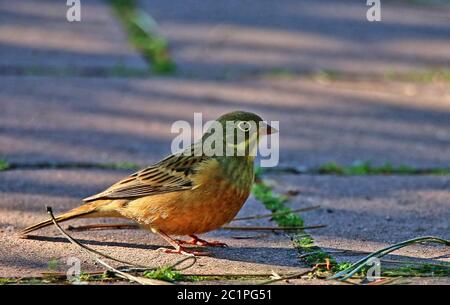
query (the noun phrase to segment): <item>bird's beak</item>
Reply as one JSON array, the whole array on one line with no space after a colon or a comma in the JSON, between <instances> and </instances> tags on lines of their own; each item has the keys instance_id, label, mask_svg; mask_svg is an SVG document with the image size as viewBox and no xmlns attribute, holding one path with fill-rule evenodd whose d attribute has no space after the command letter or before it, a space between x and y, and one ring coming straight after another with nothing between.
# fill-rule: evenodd
<instances>
[{"instance_id":1,"label":"bird's beak","mask_svg":"<svg viewBox=\"0 0 450 305\"><path fill-rule=\"evenodd\" d=\"M266 123L263 122L262 126L260 127L265 126L265 128L261 128L261 130L260 134L263 135L269 135L275 133L279 132L277 131L279 130L275 128Z\"/></svg>"}]
</instances>

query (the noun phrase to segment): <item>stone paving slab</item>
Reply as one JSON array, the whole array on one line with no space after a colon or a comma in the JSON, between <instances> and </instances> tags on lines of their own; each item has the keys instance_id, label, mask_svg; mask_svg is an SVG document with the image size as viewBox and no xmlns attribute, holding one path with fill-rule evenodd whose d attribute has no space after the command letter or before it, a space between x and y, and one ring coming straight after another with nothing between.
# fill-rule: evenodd
<instances>
[{"instance_id":1,"label":"stone paving slab","mask_svg":"<svg viewBox=\"0 0 450 305\"><path fill-rule=\"evenodd\" d=\"M267 180L279 191L294 189L300 192L288 205L293 209L313 205L321 205L320 209L302 214L306 224L327 224L326 228L310 232L317 245L331 252L343 250L360 251L375 251L391 244L416 237L433 235L450 240L450 176L429 176L425 177L413 176L369 176L353 177L274 175ZM441 261L450 262L450 248L432 245L414 245L394 252L393 258L413 259L420 258L430 262L436 262ZM347 261L354 261L361 258L361 254L355 255L336 253L332 253L333 257Z\"/></svg>"},{"instance_id":2,"label":"stone paving slab","mask_svg":"<svg viewBox=\"0 0 450 305\"><path fill-rule=\"evenodd\" d=\"M407 278L397 278L389 284L396 285L450 285L450 277L409 277ZM304 285L347 285L347 283L343 283L339 281L335 280L308 279L294 279L287 282L282 282L279 284ZM358 283L358 280L353 282Z\"/></svg>"},{"instance_id":3,"label":"stone paving slab","mask_svg":"<svg viewBox=\"0 0 450 305\"><path fill-rule=\"evenodd\" d=\"M67 22L66 17L66 1L54 0L28 0L26 1L1 1L0 6L0 64L2 72L6 72L10 70L36 71L42 68L54 67L62 69L67 68L107 68L126 67L146 69L147 65L138 53L128 44L128 40L119 21L113 15L110 5L105 1L97 0L81 1L81 22Z\"/></svg>"},{"instance_id":4,"label":"stone paving slab","mask_svg":"<svg viewBox=\"0 0 450 305\"><path fill-rule=\"evenodd\" d=\"M190 0L182 2L162 0L148 1L140 0L141 7L150 14L158 22L160 31L169 41L172 54L181 72L187 75L229 77L241 74L266 72L276 69L285 69L303 72L330 70L361 74L383 74L389 71L405 71L427 68L450 67L449 39L450 33L450 7L444 6L413 5L399 1L389 1L382 4L381 10L382 22L368 22L366 18L367 7L365 1L354 0L340 1L291 0L273 1L212 1Z\"/></svg>"},{"instance_id":5,"label":"stone paving slab","mask_svg":"<svg viewBox=\"0 0 450 305\"><path fill-rule=\"evenodd\" d=\"M111 78L107 79L66 77L62 78L2 76L0 80L0 157L10 162L122 162L127 161L136 162L144 165L158 160L170 152L170 144L175 135L170 133L171 124L177 120L186 120L193 123L193 112L203 112L205 120L214 119L224 112L240 109L256 112L268 120L280 120L280 165L317 166L333 160L347 165L357 160L370 160L380 164L387 162L421 167L446 166L450 163L450 89L447 83L420 83L352 81L279 80L269 79L238 81L215 81L159 78L145 79Z\"/></svg>"},{"instance_id":6,"label":"stone paving slab","mask_svg":"<svg viewBox=\"0 0 450 305\"><path fill-rule=\"evenodd\" d=\"M35 232L36 238L18 239L15 234L22 228L46 218L45 205L52 205L56 214L77 206L81 198L99 191L129 173L124 171L90 170L17 170L0 173L0 277L39 276L41 272L48 271L49 261L57 260L60 272L66 270L66 260L73 256L80 258L82 265L82 271L103 270L101 266L95 265L90 257L82 253L72 245L66 242L53 227ZM283 235L250 231L230 231L220 230L204 235L208 238L220 240L229 244L229 248L211 249L216 257L200 257L194 267L185 271L191 274L270 274L272 270L279 273L303 271L297 258L297 252L292 246L290 239ZM139 230L72 232L73 237L91 247L120 259L140 264L159 266L171 264L184 256L160 253L154 250L166 245L165 241L147 231ZM264 207L254 199L250 198L238 216L248 216L267 213ZM89 219L91 220L74 220L69 224L78 225L89 223L110 222L120 223L124 220ZM272 225L265 219L232 222L232 225Z\"/></svg>"}]
</instances>

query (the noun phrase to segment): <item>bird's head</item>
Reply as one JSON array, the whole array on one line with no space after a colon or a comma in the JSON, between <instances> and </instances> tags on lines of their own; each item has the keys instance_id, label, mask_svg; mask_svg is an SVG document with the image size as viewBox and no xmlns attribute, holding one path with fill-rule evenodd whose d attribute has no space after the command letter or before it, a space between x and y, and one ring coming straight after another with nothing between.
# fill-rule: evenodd
<instances>
[{"instance_id":1,"label":"bird's head","mask_svg":"<svg viewBox=\"0 0 450 305\"><path fill-rule=\"evenodd\" d=\"M235 111L224 114L214 121L202 138L202 142L209 145L213 150L226 152L227 157L232 150L235 156L252 156L256 155L256 148L261 136L268 135L277 132L277 130L264 122L262 118L256 114L250 112L240 111ZM204 148L209 146L204 144ZM222 147L218 147L220 143Z\"/></svg>"}]
</instances>

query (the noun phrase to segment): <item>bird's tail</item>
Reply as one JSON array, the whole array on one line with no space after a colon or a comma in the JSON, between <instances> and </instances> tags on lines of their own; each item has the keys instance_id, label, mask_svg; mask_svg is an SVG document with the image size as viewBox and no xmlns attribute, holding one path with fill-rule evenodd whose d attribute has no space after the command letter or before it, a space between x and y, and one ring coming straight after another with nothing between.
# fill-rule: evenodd
<instances>
[{"instance_id":1,"label":"bird's tail","mask_svg":"<svg viewBox=\"0 0 450 305\"><path fill-rule=\"evenodd\" d=\"M92 214L96 213L96 206L91 204L85 204L56 217L54 218L58 222L63 222L72 219L76 218L89 217L95 216ZM53 224L52 218L47 220L28 227L20 231L19 235L24 236L34 231L48 226Z\"/></svg>"}]
</instances>

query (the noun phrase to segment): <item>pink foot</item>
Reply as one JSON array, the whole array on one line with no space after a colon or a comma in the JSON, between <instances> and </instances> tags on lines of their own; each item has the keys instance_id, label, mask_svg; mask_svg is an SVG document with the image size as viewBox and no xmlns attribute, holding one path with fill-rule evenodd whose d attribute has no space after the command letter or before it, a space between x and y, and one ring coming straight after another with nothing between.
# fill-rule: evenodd
<instances>
[{"instance_id":1,"label":"pink foot","mask_svg":"<svg viewBox=\"0 0 450 305\"><path fill-rule=\"evenodd\" d=\"M165 252L163 253L174 254L180 254L188 256L211 256L211 253L205 251L201 251L191 250L181 246L177 248L179 249L160 248L158 250Z\"/></svg>"},{"instance_id":2,"label":"pink foot","mask_svg":"<svg viewBox=\"0 0 450 305\"><path fill-rule=\"evenodd\" d=\"M224 243L216 241L213 241L209 242L205 240L201 239L194 235L191 235L189 236L193 238L189 241L182 240L178 240L176 241L180 244L185 244L199 246L222 247L228 247L228 245Z\"/></svg>"}]
</instances>

